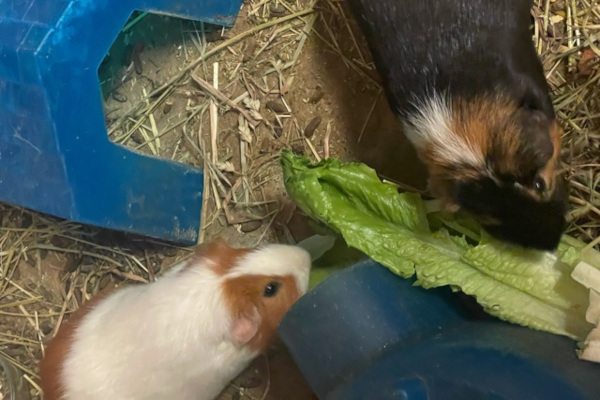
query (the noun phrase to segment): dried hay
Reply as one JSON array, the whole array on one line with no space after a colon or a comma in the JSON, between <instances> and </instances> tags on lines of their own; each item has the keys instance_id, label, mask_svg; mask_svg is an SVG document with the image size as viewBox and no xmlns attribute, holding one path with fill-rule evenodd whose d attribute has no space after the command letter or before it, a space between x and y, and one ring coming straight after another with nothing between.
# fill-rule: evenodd
<instances>
[{"instance_id":1,"label":"dried hay","mask_svg":"<svg viewBox=\"0 0 600 400\"><path fill-rule=\"evenodd\" d=\"M209 35L200 24L195 31L182 31L182 41L166 52L169 58L178 57L175 68L157 68L139 76L132 65L124 73L119 91L127 94L127 101L108 99L106 104L109 139L145 153L203 166L206 178L203 212L202 241L219 235L240 238L242 245L252 245L265 241L293 241L288 225L293 209L286 200L277 162L280 147L291 146L317 160L327 156L344 157L342 146L332 147L337 141L339 120L316 121L327 114L323 109L317 117L310 114L329 87L292 99L291 92L304 84L296 79L311 57L307 42L338 55L341 64L379 93L365 110L364 130L381 92L365 45L342 0L254 0L246 1L235 28ZM0 355L23 374L32 398L39 399L37 361L43 353L43 346L54 334L62 321L83 302L109 284L126 280L147 282L187 254L186 250L139 238L82 226L6 205L0 205ZM565 170L572 185L569 232L588 242L597 239L600 223L600 85L600 8L594 0L539 0L534 7L535 26L534 40L545 66L559 116L565 127ZM230 389L231 398L269 399L269 380L266 384L248 385L237 382Z\"/></svg>"},{"instance_id":2,"label":"dried hay","mask_svg":"<svg viewBox=\"0 0 600 400\"><path fill-rule=\"evenodd\" d=\"M600 78L600 6L596 0L561 0L551 1L541 1L534 9L536 19L534 40L541 55L554 96L553 100L559 117L565 127L563 160L566 172L571 185L571 205L569 233L587 242L595 240L598 236L600 220L600 199L599 195L600 169L600 86L597 82Z\"/></svg>"}]
</instances>

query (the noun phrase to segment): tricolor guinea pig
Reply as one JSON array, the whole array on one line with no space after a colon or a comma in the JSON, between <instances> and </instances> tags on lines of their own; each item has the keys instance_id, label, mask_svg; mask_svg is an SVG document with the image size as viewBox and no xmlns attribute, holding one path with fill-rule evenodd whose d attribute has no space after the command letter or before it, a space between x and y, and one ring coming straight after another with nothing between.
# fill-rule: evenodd
<instances>
[{"instance_id":1,"label":"tricolor guinea pig","mask_svg":"<svg viewBox=\"0 0 600 400\"><path fill-rule=\"evenodd\" d=\"M307 290L311 262L309 254L299 247L273 244L253 249L234 249L220 241L199 247L192 257L176 265L155 282L116 289L107 294L96 296L77 311L50 342L40 365L41 387L47 400L212 400L269 344L283 315Z\"/></svg>"},{"instance_id":2,"label":"tricolor guinea pig","mask_svg":"<svg viewBox=\"0 0 600 400\"><path fill-rule=\"evenodd\" d=\"M488 232L497 238L523 246L544 250L555 249L566 226L567 188L564 177L559 173L562 129L556 120L542 66L533 46L531 31L531 0L347 0L366 38L392 110L401 119L406 136L412 142L429 173L428 187L432 195L442 200L446 209L453 211L464 209L479 219Z\"/></svg>"}]
</instances>

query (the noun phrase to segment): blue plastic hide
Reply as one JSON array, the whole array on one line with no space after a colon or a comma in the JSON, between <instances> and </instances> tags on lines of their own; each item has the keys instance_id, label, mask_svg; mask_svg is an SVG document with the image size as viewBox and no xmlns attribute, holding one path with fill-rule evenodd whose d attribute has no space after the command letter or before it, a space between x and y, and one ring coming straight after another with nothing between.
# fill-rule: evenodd
<instances>
[{"instance_id":1,"label":"blue plastic hide","mask_svg":"<svg viewBox=\"0 0 600 400\"><path fill-rule=\"evenodd\" d=\"M199 235L203 182L203 170L181 164L137 154L108 140L97 73L99 65L133 11L150 11L227 26L233 25L241 5L240 0L0 0L0 201L24 207L81 223L145 235L188 245L195 244Z\"/></svg>"}]
</instances>

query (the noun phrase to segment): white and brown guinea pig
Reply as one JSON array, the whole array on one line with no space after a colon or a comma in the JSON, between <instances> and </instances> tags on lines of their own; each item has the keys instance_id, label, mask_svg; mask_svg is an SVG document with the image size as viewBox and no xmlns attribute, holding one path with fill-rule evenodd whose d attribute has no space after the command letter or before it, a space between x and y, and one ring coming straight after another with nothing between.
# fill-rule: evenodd
<instances>
[{"instance_id":1,"label":"white and brown guinea pig","mask_svg":"<svg viewBox=\"0 0 600 400\"><path fill-rule=\"evenodd\" d=\"M381 76L389 104L402 121L405 133L428 169L430 193L442 200L448 210L464 209L478 218L489 233L500 239L527 247L545 250L555 249L566 226L567 188L564 178L559 172L562 129L556 120L542 66L533 46L530 30L532 0L347 0L366 36L376 67Z\"/></svg>"},{"instance_id":2,"label":"white and brown guinea pig","mask_svg":"<svg viewBox=\"0 0 600 400\"><path fill-rule=\"evenodd\" d=\"M219 241L199 247L192 257L176 265L154 283L128 286L94 298L79 309L60 330L48 346L40 366L41 385L45 400L212 400L269 344L283 315L307 290L311 262L309 254L299 247L273 244L253 249L235 249Z\"/></svg>"}]
</instances>

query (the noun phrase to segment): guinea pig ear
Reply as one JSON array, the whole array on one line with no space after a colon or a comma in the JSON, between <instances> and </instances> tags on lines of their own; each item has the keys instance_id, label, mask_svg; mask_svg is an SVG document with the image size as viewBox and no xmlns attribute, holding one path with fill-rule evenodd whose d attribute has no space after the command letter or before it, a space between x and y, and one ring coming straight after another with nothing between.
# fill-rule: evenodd
<instances>
[{"instance_id":1,"label":"guinea pig ear","mask_svg":"<svg viewBox=\"0 0 600 400\"><path fill-rule=\"evenodd\" d=\"M211 260L210 267L217 275L224 275L242 258L248 254L253 249L243 248L233 248L223 239L219 238L211 242L197 246L194 251L194 258L197 260Z\"/></svg>"},{"instance_id":2,"label":"guinea pig ear","mask_svg":"<svg viewBox=\"0 0 600 400\"><path fill-rule=\"evenodd\" d=\"M457 212L461 208L460 204L456 200L456 181L445 178L443 178L436 174L431 174L428 181L428 187L432 195L440 201L441 209L452 213Z\"/></svg>"},{"instance_id":3,"label":"guinea pig ear","mask_svg":"<svg viewBox=\"0 0 600 400\"><path fill-rule=\"evenodd\" d=\"M522 151L526 157L534 163L536 169L544 167L553 155L554 151L554 147L551 136L552 121L541 111L528 108L521 108L519 111L519 122L521 125L521 134L523 141Z\"/></svg>"},{"instance_id":4,"label":"guinea pig ear","mask_svg":"<svg viewBox=\"0 0 600 400\"><path fill-rule=\"evenodd\" d=\"M195 247L194 250L195 255L199 257L204 257L211 258L212 255L221 253L226 251L230 249L227 243L221 238L217 238L216 240L209 242L200 244Z\"/></svg>"},{"instance_id":5,"label":"guinea pig ear","mask_svg":"<svg viewBox=\"0 0 600 400\"><path fill-rule=\"evenodd\" d=\"M261 317L256 307L253 307L251 313L243 313L233 319L231 330L231 334L233 341L240 345L244 345L254 338L258 331L261 321Z\"/></svg>"}]
</instances>

